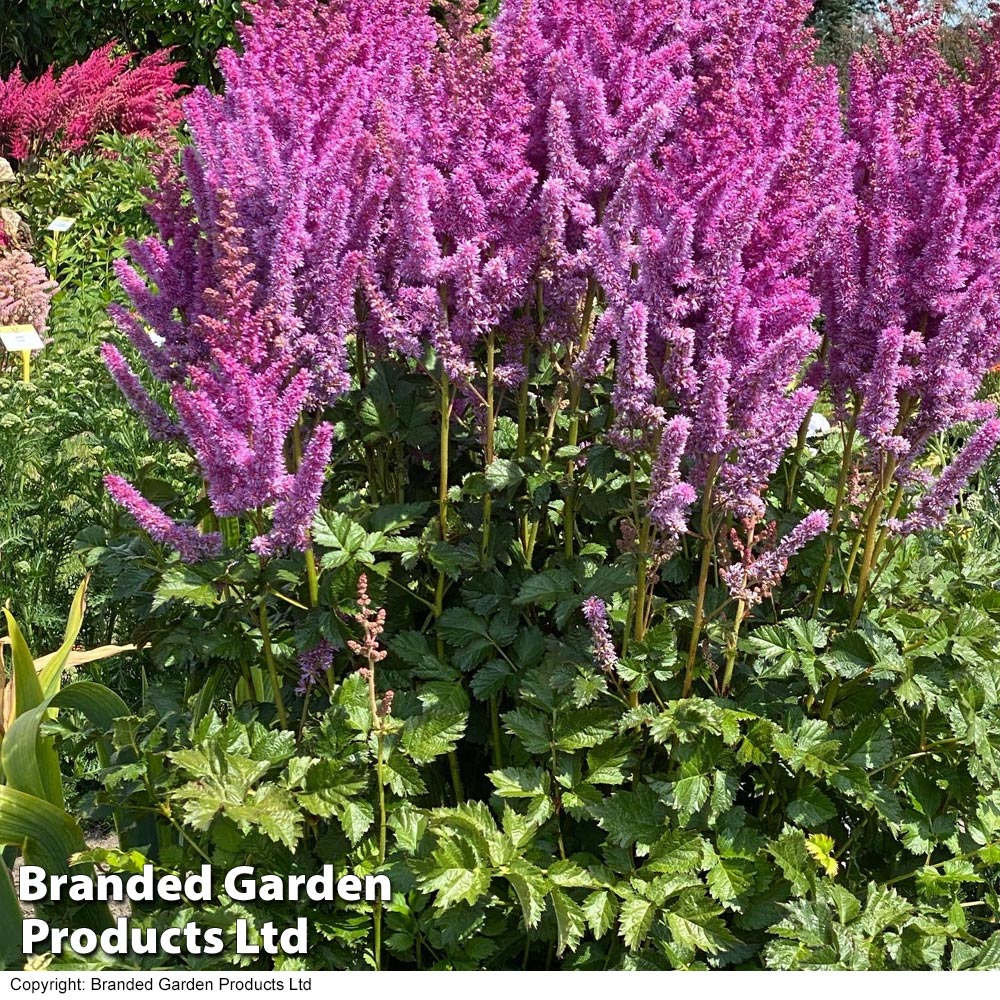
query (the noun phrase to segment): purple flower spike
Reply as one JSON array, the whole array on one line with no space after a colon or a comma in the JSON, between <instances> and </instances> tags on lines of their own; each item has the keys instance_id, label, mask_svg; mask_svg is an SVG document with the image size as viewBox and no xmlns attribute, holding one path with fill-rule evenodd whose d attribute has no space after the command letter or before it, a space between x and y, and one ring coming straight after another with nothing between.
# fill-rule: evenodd
<instances>
[{"instance_id":1,"label":"purple flower spike","mask_svg":"<svg viewBox=\"0 0 1000 1000\"><path fill-rule=\"evenodd\" d=\"M604 673L613 674L618 664L618 658L611 636L606 604L599 598L592 596L584 600L581 605L584 617L591 631L593 643L593 652L595 663Z\"/></svg>"},{"instance_id":2,"label":"purple flower spike","mask_svg":"<svg viewBox=\"0 0 1000 1000\"><path fill-rule=\"evenodd\" d=\"M154 540L177 550L183 562L192 563L217 556L222 548L222 536L216 533L202 534L194 526L177 523L157 507L144 498L133 486L119 476L107 475L104 479L105 485L112 499L131 514L142 529L148 533Z\"/></svg>"},{"instance_id":3,"label":"purple flower spike","mask_svg":"<svg viewBox=\"0 0 1000 1000\"><path fill-rule=\"evenodd\" d=\"M301 465L296 475L292 478L285 494L275 506L272 530L266 535L255 538L252 544L255 551L262 555L273 555L287 548L305 551L310 545L310 526L318 508L324 480L325 469L330 457L333 440L333 426L324 422L316 428L304 452Z\"/></svg>"}]
</instances>

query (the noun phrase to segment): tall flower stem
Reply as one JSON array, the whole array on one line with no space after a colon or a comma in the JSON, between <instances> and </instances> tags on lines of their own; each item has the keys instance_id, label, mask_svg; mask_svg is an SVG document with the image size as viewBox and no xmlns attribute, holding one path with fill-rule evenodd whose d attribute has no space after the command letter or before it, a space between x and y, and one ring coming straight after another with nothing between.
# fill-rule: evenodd
<instances>
[{"instance_id":1,"label":"tall flower stem","mask_svg":"<svg viewBox=\"0 0 1000 1000\"><path fill-rule=\"evenodd\" d=\"M807 442L809 427L815 407L810 407L799 429L794 449L791 458L785 500L785 510L790 511L794 506L802 456Z\"/></svg>"},{"instance_id":2,"label":"tall flower stem","mask_svg":"<svg viewBox=\"0 0 1000 1000\"><path fill-rule=\"evenodd\" d=\"M647 582L648 552L651 530L650 518L644 516L640 521L637 543L637 558L635 599L633 619L633 639L638 643L643 641L646 631L648 586ZM639 707L639 691L633 687L629 693L630 707Z\"/></svg>"},{"instance_id":3,"label":"tall flower stem","mask_svg":"<svg viewBox=\"0 0 1000 1000\"><path fill-rule=\"evenodd\" d=\"M571 456L568 461L567 474L567 488L563 511L564 529L564 546L566 559L572 559L574 549L576 495L577 487L575 481L576 456ZM581 379L572 372L572 352L567 356L570 368L569 419L568 445L574 449L579 444L580 409L583 387ZM586 350L590 335L590 330L597 294L597 284L593 277L589 278L582 312L578 348L580 355Z\"/></svg>"},{"instance_id":4,"label":"tall flower stem","mask_svg":"<svg viewBox=\"0 0 1000 1000\"><path fill-rule=\"evenodd\" d=\"M438 518L440 541L445 542L448 536L448 506L450 443L450 423L452 408L452 390L448 375L442 368L439 385L439 415L440 419L439 452Z\"/></svg>"},{"instance_id":5,"label":"tall flower stem","mask_svg":"<svg viewBox=\"0 0 1000 1000\"><path fill-rule=\"evenodd\" d=\"M310 607L316 608L319 604L319 576L313 548L311 544L304 553L305 560L306 576ZM294 472L298 469L301 464L303 451L302 442L302 417L300 416L293 426L292 433L292 442L294 461Z\"/></svg>"},{"instance_id":6,"label":"tall flower stem","mask_svg":"<svg viewBox=\"0 0 1000 1000\"><path fill-rule=\"evenodd\" d=\"M487 473L494 460L495 442L495 337L492 329L487 337L486 356L486 380L484 446L484 463ZM481 554L484 562L489 553L492 507L492 494L488 487L484 496L483 523Z\"/></svg>"},{"instance_id":7,"label":"tall flower stem","mask_svg":"<svg viewBox=\"0 0 1000 1000\"><path fill-rule=\"evenodd\" d=\"M785 501L785 509L791 511L796 500L798 480L801 469L801 461L808 439L809 429L815 409L815 402L809 408L799 428L795 447L792 455L788 477ZM827 356L829 344L828 334L824 332L818 356L819 361L823 362Z\"/></svg>"},{"instance_id":8,"label":"tall flower stem","mask_svg":"<svg viewBox=\"0 0 1000 1000\"><path fill-rule=\"evenodd\" d=\"M518 397L518 434L516 456L519 462L525 458L526 454L528 403L528 383L526 377L522 382ZM527 556L531 526L531 518L527 511L520 517L520 534L522 551L530 569L530 561Z\"/></svg>"},{"instance_id":9,"label":"tall flower stem","mask_svg":"<svg viewBox=\"0 0 1000 1000\"><path fill-rule=\"evenodd\" d=\"M827 536L824 560L817 582L812 611L813 617L818 613L830 571L837 542L837 532L840 524L853 455L853 449L856 432L855 417L852 416L846 436L835 501Z\"/></svg>"},{"instance_id":10,"label":"tall flower stem","mask_svg":"<svg viewBox=\"0 0 1000 1000\"><path fill-rule=\"evenodd\" d=\"M450 423L452 407L452 392L448 374L441 368L439 388L439 416L440 420L439 439L438 523L440 542L445 543L448 537L448 502L450 446ZM443 613L443 604L446 582L445 572L440 569L435 590L434 613L435 620L439 619Z\"/></svg>"},{"instance_id":11,"label":"tall flower stem","mask_svg":"<svg viewBox=\"0 0 1000 1000\"><path fill-rule=\"evenodd\" d=\"M259 620L262 642L262 648L273 692L273 699L280 723L283 729L288 729L288 719L283 697L271 640L269 622L266 604L266 598L262 598L259 608Z\"/></svg>"},{"instance_id":12,"label":"tall flower stem","mask_svg":"<svg viewBox=\"0 0 1000 1000\"><path fill-rule=\"evenodd\" d=\"M379 815L378 860L380 869L384 864L386 856L387 811L386 807L384 769L384 720L379 712L375 673L375 663L369 658L367 676L370 708L372 715L372 727L376 742L376 773ZM382 901L379 897L375 902L373 914L374 944L374 959L376 971L381 971L382 933Z\"/></svg>"},{"instance_id":13,"label":"tall flower stem","mask_svg":"<svg viewBox=\"0 0 1000 1000\"><path fill-rule=\"evenodd\" d=\"M492 328L487 338L486 351L486 382L485 405L484 450L484 465L487 473L495 458L495 335ZM499 768L503 766L500 728L499 721L499 695L494 695L489 698L489 707L494 767ZM483 529L481 555L484 563L488 557L490 537L492 506L492 495L488 488L484 496Z\"/></svg>"},{"instance_id":14,"label":"tall flower stem","mask_svg":"<svg viewBox=\"0 0 1000 1000\"><path fill-rule=\"evenodd\" d=\"M523 461L527 453L528 412L529 408L529 381L527 374L530 369L531 347L526 342L522 355L523 373L518 395L518 429L516 449L516 456L519 462ZM527 565L530 570L529 541L531 526L531 516L526 512L521 519L521 543ZM541 282L536 282L535 289L537 333L540 338L544 324L544 307L543 288Z\"/></svg>"},{"instance_id":15,"label":"tall flower stem","mask_svg":"<svg viewBox=\"0 0 1000 1000\"><path fill-rule=\"evenodd\" d=\"M897 516L904 497L902 484L897 484L894 497L877 541L872 562L872 567L877 576L871 582L870 586L874 586L881 571L880 563L883 552L890 533L889 525Z\"/></svg>"},{"instance_id":16,"label":"tall flower stem","mask_svg":"<svg viewBox=\"0 0 1000 1000\"><path fill-rule=\"evenodd\" d=\"M739 635L746 613L746 602L741 598L737 603L732 631L727 642L726 655L726 664L720 693L725 696L728 692L732 681L738 650Z\"/></svg>"},{"instance_id":17,"label":"tall flower stem","mask_svg":"<svg viewBox=\"0 0 1000 1000\"><path fill-rule=\"evenodd\" d=\"M859 620L868 592L869 579L873 567L876 548L882 535L881 516L885 507L886 495L895 472L897 462L895 458L890 457L885 460L876 491L868 510L864 530L864 540L855 599L850 621L850 628L854 628Z\"/></svg>"},{"instance_id":18,"label":"tall flower stem","mask_svg":"<svg viewBox=\"0 0 1000 1000\"><path fill-rule=\"evenodd\" d=\"M555 433L557 417L562 405L562 385L556 389L551 405L548 426L539 456L540 461L543 466L548 462ZM526 564L530 569L534 548L536 544L541 523L539 519L531 519L528 528L528 542L525 556Z\"/></svg>"},{"instance_id":19,"label":"tall flower stem","mask_svg":"<svg viewBox=\"0 0 1000 1000\"><path fill-rule=\"evenodd\" d=\"M697 651L705 616L705 603L709 574L714 554L715 542L711 519L712 499L715 479L718 469L719 459L714 457L708 472L702 506L700 532L702 549L694 617L682 692L682 697L689 697L692 688Z\"/></svg>"},{"instance_id":20,"label":"tall flower stem","mask_svg":"<svg viewBox=\"0 0 1000 1000\"><path fill-rule=\"evenodd\" d=\"M449 378L442 365L439 387L439 412L440 418L438 516L440 540L446 543L448 535L448 502L450 446L450 423L453 405L453 392ZM464 801L464 791L457 756L452 750L448 755L449 768L456 801L460 803ZM444 570L439 570L435 591L434 608L434 620L439 621L444 612L444 599L447 580ZM444 658L444 640L439 634L437 638L438 656Z\"/></svg>"}]
</instances>

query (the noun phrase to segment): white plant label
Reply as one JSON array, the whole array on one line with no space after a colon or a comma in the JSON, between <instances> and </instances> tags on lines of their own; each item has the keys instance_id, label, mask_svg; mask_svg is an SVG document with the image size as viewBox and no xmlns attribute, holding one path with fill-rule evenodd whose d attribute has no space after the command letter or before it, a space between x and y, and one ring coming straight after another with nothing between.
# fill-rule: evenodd
<instances>
[{"instance_id":1,"label":"white plant label","mask_svg":"<svg viewBox=\"0 0 1000 1000\"><path fill-rule=\"evenodd\" d=\"M0 341L7 352L31 350L40 350L45 345L34 327L30 325L12 325L10 326L0 326Z\"/></svg>"},{"instance_id":2,"label":"white plant label","mask_svg":"<svg viewBox=\"0 0 1000 1000\"><path fill-rule=\"evenodd\" d=\"M46 228L56 233L63 233L69 230L75 223L76 219L71 217L61 216L57 216Z\"/></svg>"}]
</instances>

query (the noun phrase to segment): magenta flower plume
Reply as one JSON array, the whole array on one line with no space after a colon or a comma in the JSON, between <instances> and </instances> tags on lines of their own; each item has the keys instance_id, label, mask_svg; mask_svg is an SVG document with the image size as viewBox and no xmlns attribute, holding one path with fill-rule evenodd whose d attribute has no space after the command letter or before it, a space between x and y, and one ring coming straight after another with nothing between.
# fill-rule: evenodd
<instances>
[{"instance_id":1,"label":"magenta flower plume","mask_svg":"<svg viewBox=\"0 0 1000 1000\"><path fill-rule=\"evenodd\" d=\"M902 523L897 521L892 526L900 533L905 535L939 526L945 521L949 511L956 503L962 490L970 478L981 468L1000 442L1000 419L993 418L987 421L979 428L959 454L940 475L929 490L922 496L912 512Z\"/></svg>"},{"instance_id":2,"label":"magenta flower plume","mask_svg":"<svg viewBox=\"0 0 1000 1000\"><path fill-rule=\"evenodd\" d=\"M524 53L525 87L530 104L528 160L543 181L537 204L541 237L539 279L544 307L542 339L562 343L580 340L580 305L596 293L596 268L603 249L593 241L593 227L600 224L606 205L640 163L649 162L674 127L693 90L687 35L692 25L683 7L668 0L587 0L583 4L559 0L535 0L531 4L505 3L494 26L495 46L502 52L512 48ZM591 345L591 352L601 353L601 342ZM607 324L594 333L607 335Z\"/></svg>"},{"instance_id":3,"label":"magenta flower plume","mask_svg":"<svg viewBox=\"0 0 1000 1000\"><path fill-rule=\"evenodd\" d=\"M266 535L255 538L252 544L255 551L263 555L273 555L284 549L306 550L310 543L310 527L319 505L326 467L330 457L334 434L332 425L324 422L315 429L304 452L301 465L274 509L272 530Z\"/></svg>"},{"instance_id":4,"label":"magenta flower plume","mask_svg":"<svg viewBox=\"0 0 1000 1000\"><path fill-rule=\"evenodd\" d=\"M612 399L616 412L616 421L611 437L620 450L628 452L646 447L663 424L663 410L652 402L657 383L650 373L647 357L648 323L646 306L641 302L634 302L626 309L620 320L620 331L618 335L618 357L615 386ZM616 316L616 310L609 310L606 316Z\"/></svg>"},{"instance_id":5,"label":"magenta flower plume","mask_svg":"<svg viewBox=\"0 0 1000 1000\"><path fill-rule=\"evenodd\" d=\"M174 79L182 64L171 62L169 51L164 50L145 57L132 67L132 55L112 56L113 45L107 45L94 51L84 62L68 67L57 76L51 68L36 80L26 81L17 70L6 80L0 79L0 155L22 160L52 142L69 152L81 149L98 134L115 131L125 134L151 134L179 124L182 115L178 98L181 89Z\"/></svg>"},{"instance_id":6,"label":"magenta flower plume","mask_svg":"<svg viewBox=\"0 0 1000 1000\"><path fill-rule=\"evenodd\" d=\"M655 4L657 29L632 36L632 45L650 46L630 55L647 76L627 90L632 126L618 148L628 156L600 201L601 209L582 241L608 304L594 338L610 338L614 345L588 345L587 360L615 355L614 400L620 426L662 427L653 401L692 420L680 459L669 440L655 460L651 504L660 505L662 483L683 480L740 516L765 514L761 497L817 394L814 388L797 386L820 339L811 327L819 306L810 288L810 273L849 176L833 73L814 64L814 43L802 26L809 5L802 0L770 0L766 3L696 0L689 7ZM631 29L602 7L599 32ZM593 93L616 94L619 81L609 74ZM676 511L691 502L687 488ZM551 7L566 13L572 8L552 1ZM682 527L671 513L671 532ZM575 164L584 162L578 142Z\"/></svg>"},{"instance_id":7,"label":"magenta flower plume","mask_svg":"<svg viewBox=\"0 0 1000 1000\"><path fill-rule=\"evenodd\" d=\"M192 563L219 555L223 541L218 533L201 534L194 526L177 523L157 507L144 498L134 487L119 476L106 475L104 481L109 494L115 502L133 516L140 527L156 541L177 550L183 562Z\"/></svg>"},{"instance_id":8,"label":"magenta flower plume","mask_svg":"<svg viewBox=\"0 0 1000 1000\"><path fill-rule=\"evenodd\" d=\"M181 433L180 429L149 394L128 362L117 348L109 342L101 344L101 354L109 372L123 395L133 408L143 419L153 439L163 441L180 437Z\"/></svg>"},{"instance_id":9,"label":"magenta flower plume","mask_svg":"<svg viewBox=\"0 0 1000 1000\"><path fill-rule=\"evenodd\" d=\"M666 535L677 537L685 532L688 509L696 498L695 489L680 478L680 465L691 430L691 420L683 415L677 415L670 420L663 429L656 462L654 466L648 504L651 521Z\"/></svg>"},{"instance_id":10,"label":"magenta flower plume","mask_svg":"<svg viewBox=\"0 0 1000 1000\"><path fill-rule=\"evenodd\" d=\"M595 663L602 672L612 675L618 666L618 659L611 636L606 604L598 597L588 597L581 604L584 617L591 631L593 646L593 654Z\"/></svg>"},{"instance_id":11,"label":"magenta flower plume","mask_svg":"<svg viewBox=\"0 0 1000 1000\"><path fill-rule=\"evenodd\" d=\"M775 526L773 522L755 536L757 521L752 515L743 521L748 538L745 542L734 529L731 533L731 543L740 556L739 560L721 570L721 575L732 597L745 603L751 609L768 598L781 581L788 567L789 561L809 542L825 531L829 525L829 515L824 511L814 511L805 517L786 537L775 545Z\"/></svg>"},{"instance_id":12,"label":"magenta flower plume","mask_svg":"<svg viewBox=\"0 0 1000 1000\"><path fill-rule=\"evenodd\" d=\"M855 399L860 401L856 425L869 466L894 469L898 482L910 482L931 437L967 421L977 423L993 417L993 407L976 399L984 374L1000 360L1000 206L995 179L1000 152L1000 123L986 109L1000 100L1000 35L995 24L971 37L976 49L962 68L946 63L939 49L940 10L927 13L913 0L896 8L873 48L859 53L851 63L847 119L853 161L853 183L838 210L837 227L818 275L829 348L825 370L833 397L847 420ZM935 523L951 503L992 433L986 424L958 460L954 476L946 471L924 500L919 500L907 524Z\"/></svg>"},{"instance_id":13,"label":"magenta flower plume","mask_svg":"<svg viewBox=\"0 0 1000 1000\"><path fill-rule=\"evenodd\" d=\"M796 525L791 532L782 539L778 545L777 550L780 555L787 560L799 552L804 546L828 529L830 521L829 514L825 511L816 510L812 512Z\"/></svg>"},{"instance_id":14,"label":"magenta flower plume","mask_svg":"<svg viewBox=\"0 0 1000 1000\"><path fill-rule=\"evenodd\" d=\"M492 44L477 28L479 17L473 0L460 0L449 13L446 25L438 26L425 10L405 27L416 43L404 83L394 91L395 100L382 101L379 127L392 177L388 192L385 235L364 285L371 309L366 333L381 347L420 358L432 347L448 375L459 381L470 377L472 356L489 329L510 321L513 311L522 305L537 262L538 235L534 199L537 176L527 159L529 104L524 89L524 20L514 14L508 35Z\"/></svg>"},{"instance_id":15,"label":"magenta flower plume","mask_svg":"<svg viewBox=\"0 0 1000 1000\"><path fill-rule=\"evenodd\" d=\"M377 663L385 659L389 653L379 645L379 638L384 630L386 615L385 608L374 610L368 590L367 575L363 573L359 577L357 585L357 602L360 609L353 616L362 629L362 641L348 640L348 648L357 656L365 660L367 665L361 672L371 671Z\"/></svg>"}]
</instances>

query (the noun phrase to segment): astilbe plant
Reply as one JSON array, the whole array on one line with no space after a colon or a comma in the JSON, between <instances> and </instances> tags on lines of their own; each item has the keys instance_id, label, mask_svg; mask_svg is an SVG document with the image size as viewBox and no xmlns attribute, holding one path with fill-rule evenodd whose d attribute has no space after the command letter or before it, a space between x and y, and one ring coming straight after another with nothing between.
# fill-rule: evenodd
<instances>
[{"instance_id":1,"label":"astilbe plant","mask_svg":"<svg viewBox=\"0 0 1000 1000\"><path fill-rule=\"evenodd\" d=\"M131 55L114 55L114 45L108 45L94 51L85 61L57 72L51 67L39 79L27 80L16 70L7 80L0 80L0 155L23 161L52 142L67 152L84 148L99 133L114 131L129 134L153 134L178 124L182 118L178 97L182 88L174 80L180 65L171 61L169 50L159 51L143 58L134 64Z\"/></svg>"},{"instance_id":2,"label":"astilbe plant","mask_svg":"<svg viewBox=\"0 0 1000 1000\"><path fill-rule=\"evenodd\" d=\"M234 702L273 698L280 728L290 731L282 691L295 686L303 767L287 767L281 800L304 820L282 840L296 866L315 848L412 880L386 911L372 908L373 949L350 919L350 943L331 935L339 962L527 963L572 955L577 966L771 963L795 967L822 954L789 929L797 920L831 927L840 915L845 960L941 963L934 944L916 959L908 941L966 937L973 918L915 904L925 890L966 893L947 866L996 847L997 824L961 787L979 782L997 796L996 739L967 721L996 697L977 672L993 600L947 580L941 629L964 628L952 607L975 600L973 656L944 654L921 594L867 623L807 620L812 565L802 551L819 534L835 536L843 500L894 462L893 483L914 484L927 438L959 420L981 423L935 487L877 514L909 529L935 522L994 443L997 425L974 403L975 377L922 370L905 294L895 325L860 323L851 289L889 276L951 285L936 293L925 333L946 330L961 354L991 316L991 41L959 86L930 55L919 31L862 63L875 80L897 44L910 107L897 99L868 102L904 150L890 162L881 214L911 212L903 247L916 247L920 196L957 204L949 169L924 164L974 154L934 151L975 119L983 169L958 187L977 206L984 258L934 226L960 263L923 272L918 258L874 254L863 127L848 143L834 74L815 66L803 0L630 3L512 0L490 30L463 4L264 1L254 11L240 54L222 54L226 90L188 102L194 144L166 171L153 210L158 238L134 246L118 270L132 308L115 312L142 364L105 347L120 388L157 436L186 441L204 481L198 524L175 521L116 476L108 491L151 535L193 563L160 560L155 618L193 589L185 628L202 627L212 605L210 653L190 652L201 682L208 657L240 661ZM821 507L832 439L794 482L827 381L844 422L855 421L863 469L849 462L833 516ZM917 883L905 915L883 925L885 942L854 946L867 935L863 905L904 913L889 887ZM390 500L372 474L401 458ZM941 803L962 800L961 831Z\"/></svg>"},{"instance_id":3,"label":"astilbe plant","mask_svg":"<svg viewBox=\"0 0 1000 1000\"><path fill-rule=\"evenodd\" d=\"M392 3L324 6L274 1L256 6L253 27L243 29L243 54L223 53L219 60L226 86L223 97L199 89L184 104L194 140L184 151L180 170L165 162L151 213L159 235L129 246L131 261L118 263L118 273L132 306L111 311L154 379L168 387L176 418L165 412L143 387L141 378L114 345L103 348L110 372L156 436L184 438L196 454L213 516L225 522L243 518L253 527L252 549L265 560L295 549L305 553L309 602L318 601L318 576L309 538L333 444L332 426L321 419L322 409L350 386L345 345L356 324L355 302L364 263L382 226L389 184L385 152L378 140L379 101L391 104L415 61L427 57L435 32L425 14L423 34L411 24L415 9ZM205 544L190 544L192 527L161 519L141 497L110 479L112 494L156 540L178 548L183 559L194 560L219 549L220 536L209 532ZM278 714L285 715L268 633L266 600L262 600L258 618Z\"/></svg>"},{"instance_id":4,"label":"astilbe plant","mask_svg":"<svg viewBox=\"0 0 1000 1000\"><path fill-rule=\"evenodd\" d=\"M819 277L828 346L824 373L844 425L844 460L833 518L839 522L852 462L860 461L867 488L860 537L848 569L858 567L854 619L860 614L873 570L893 530L906 533L940 524L964 483L1000 441L995 405L976 399L983 377L1000 358L1000 183L1000 125L993 110L1000 95L1000 38L995 25L976 36L976 54L961 71L947 64L938 47L940 12L924 13L911 1L892 14L875 47L853 58L848 89L847 128L851 144L853 184L840 207L839 225ZM933 437L968 422L981 425L966 449L935 482L929 481L918 465ZM817 604L827 576L825 570L817 591Z\"/></svg>"},{"instance_id":5,"label":"astilbe plant","mask_svg":"<svg viewBox=\"0 0 1000 1000\"><path fill-rule=\"evenodd\" d=\"M364 334L379 348L432 363L438 387L440 425L438 511L440 540L448 541L448 471L451 460L449 428L459 392L482 408L485 467L494 461L495 383L525 377L520 362L520 331L513 315L524 303L537 260L536 175L527 158L529 100L524 87L524 18L518 18L504 45L491 50L483 33L476 31L476 5L463 0L427 35L436 42L409 70L409 88L397 102L384 102L380 126L391 173L384 232L365 291L370 311ZM472 383L479 352L486 352L485 386L480 392ZM483 551L488 549L492 499L485 500ZM497 368L497 353L502 348L515 363L504 371ZM444 583L442 572L435 596L435 613L440 618Z\"/></svg>"},{"instance_id":6,"label":"astilbe plant","mask_svg":"<svg viewBox=\"0 0 1000 1000\"><path fill-rule=\"evenodd\" d=\"M256 6L253 29L243 29L244 52L219 56L227 91L219 97L200 89L184 104L195 141L185 150L182 175L166 166L152 214L160 236L130 246L131 262L117 267L134 308L113 310L118 323L138 350L154 378L170 386L180 429L198 455L214 512L225 519L274 505L273 530L259 533L254 545L261 554L308 546L307 528L315 511L332 442L330 426L319 423L302 454L297 426L347 388L346 338L353 328L358 268L375 235L386 187L385 171L377 150L372 108L376 97L387 99L415 41L402 27L407 12L391 4L345 9L274 2ZM120 386L158 434L171 433L169 422L143 393L138 378L113 347L105 355ZM286 467L285 447L294 435L297 473ZM395 39L394 45L375 45L375 38Z\"/></svg>"},{"instance_id":7,"label":"astilbe plant","mask_svg":"<svg viewBox=\"0 0 1000 1000\"><path fill-rule=\"evenodd\" d=\"M685 690L690 690L708 577L718 534L726 515L763 519L763 494L817 393L807 385L795 385L820 340L810 325L818 308L808 283L818 239L845 180L835 76L813 65L813 45L801 27L808 5L792 0L765 4L720 4L711 1L657 11L656 29L632 34L637 22L600 19L626 37L626 48L648 45L644 60L627 60L643 70L627 83L623 104L632 123L618 143L624 162L596 165L596 176L606 176L611 185L576 215L593 221L578 240L586 248L604 308L586 350L590 378L614 355L614 441L621 450L653 465L647 510L639 512L636 638L643 637L650 613L648 558L664 541L688 531L689 508L700 499L701 514L695 521L703 552ZM546 126L552 164L578 178L578 190L594 189L582 164L575 164L561 111ZM622 78L589 78L580 88L591 105L615 92ZM595 71L613 74L614 62L583 61ZM578 135L574 155L594 157ZM568 44L580 47L579 32L564 32ZM596 115L601 128L612 128L605 115ZM567 538L574 531L567 505Z\"/></svg>"},{"instance_id":8,"label":"astilbe plant","mask_svg":"<svg viewBox=\"0 0 1000 1000\"><path fill-rule=\"evenodd\" d=\"M0 325L31 325L41 334L46 330L51 301L57 286L41 267L37 266L26 251L18 249L0 249Z\"/></svg>"}]
</instances>

